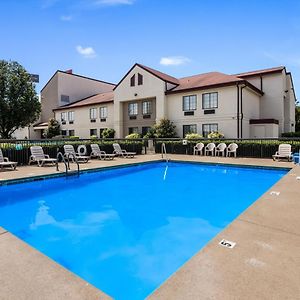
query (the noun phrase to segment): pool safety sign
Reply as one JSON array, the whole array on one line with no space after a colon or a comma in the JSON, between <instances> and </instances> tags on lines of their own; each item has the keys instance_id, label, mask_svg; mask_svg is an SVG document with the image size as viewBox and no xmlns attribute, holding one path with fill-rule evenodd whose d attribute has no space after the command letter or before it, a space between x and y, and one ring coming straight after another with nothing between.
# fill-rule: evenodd
<instances>
[{"instance_id":1,"label":"pool safety sign","mask_svg":"<svg viewBox=\"0 0 300 300\"><path fill-rule=\"evenodd\" d=\"M220 241L219 244L220 245L227 248L234 248L236 244L236 242L234 242L223 239L223 240Z\"/></svg>"}]
</instances>

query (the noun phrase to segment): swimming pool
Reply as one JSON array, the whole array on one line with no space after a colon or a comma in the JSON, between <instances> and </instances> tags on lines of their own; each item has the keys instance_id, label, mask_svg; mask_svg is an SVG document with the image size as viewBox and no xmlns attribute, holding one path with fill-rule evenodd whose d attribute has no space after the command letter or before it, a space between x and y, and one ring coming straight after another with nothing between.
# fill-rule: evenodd
<instances>
[{"instance_id":1,"label":"swimming pool","mask_svg":"<svg viewBox=\"0 0 300 300\"><path fill-rule=\"evenodd\" d=\"M82 174L78 177L64 177L0 187L0 225L62 265L116 299L143 299L155 289L269 188L286 174L287 170L282 170L172 162L168 164L159 162Z\"/></svg>"}]
</instances>

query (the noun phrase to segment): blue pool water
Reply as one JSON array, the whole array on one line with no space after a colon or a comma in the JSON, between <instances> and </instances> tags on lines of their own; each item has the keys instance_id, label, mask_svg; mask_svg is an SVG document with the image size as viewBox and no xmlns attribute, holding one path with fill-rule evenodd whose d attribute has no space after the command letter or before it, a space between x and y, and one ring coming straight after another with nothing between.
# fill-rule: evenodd
<instances>
[{"instance_id":1,"label":"blue pool water","mask_svg":"<svg viewBox=\"0 0 300 300\"><path fill-rule=\"evenodd\" d=\"M287 170L277 170L181 163L169 163L166 171L166 163L152 163L142 165L83 174L79 177L61 178L4 186L0 186L0 225L70 270L116 299L143 299L148 295L197 252L210 240L276 182L286 174Z\"/></svg>"}]
</instances>

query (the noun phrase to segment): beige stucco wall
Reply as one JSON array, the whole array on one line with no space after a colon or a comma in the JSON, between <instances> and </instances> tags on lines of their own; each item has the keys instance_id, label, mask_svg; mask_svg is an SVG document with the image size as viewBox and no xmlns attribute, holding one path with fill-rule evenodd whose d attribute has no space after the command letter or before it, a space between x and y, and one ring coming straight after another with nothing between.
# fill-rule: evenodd
<instances>
[{"instance_id":1,"label":"beige stucco wall","mask_svg":"<svg viewBox=\"0 0 300 300\"><path fill-rule=\"evenodd\" d=\"M218 130L223 133L227 137L236 137L237 133L237 122L236 118L237 114L237 90L236 86L231 86L229 87L225 87L198 91L186 93L171 94L167 95L167 116L176 126L176 130L179 137L183 137L183 125L188 125L197 124L197 132L202 135L202 125L214 123L218 124ZM202 93L218 92L218 108L215 109L215 114L209 114L205 115L202 106ZM183 96L188 96L191 95L197 95L197 109L194 113L194 116L184 116L184 112L182 108L183 104Z\"/></svg>"},{"instance_id":2,"label":"beige stucco wall","mask_svg":"<svg viewBox=\"0 0 300 300\"><path fill-rule=\"evenodd\" d=\"M58 97L58 74L60 73L56 73L55 75L43 90L42 89L41 96L41 109L42 107L40 122L48 122L49 119L54 117L53 109L58 107L59 106Z\"/></svg>"},{"instance_id":3,"label":"beige stucco wall","mask_svg":"<svg viewBox=\"0 0 300 300\"><path fill-rule=\"evenodd\" d=\"M100 93L111 91L113 87L113 85L90 79L70 74L63 73L59 72L58 75L58 91L59 105L64 105L67 103L60 103L61 95L69 95L70 103L84 98L90 96Z\"/></svg>"},{"instance_id":4,"label":"beige stucco wall","mask_svg":"<svg viewBox=\"0 0 300 300\"><path fill-rule=\"evenodd\" d=\"M113 119L113 103L102 103L104 104L99 104L92 106L87 106L70 109L55 111L55 117L61 124L61 113L64 112L74 111L74 123L70 125L68 120L65 125L61 125L61 130L75 130L75 135L81 138L90 138L90 129L97 129L97 136L100 137L100 129L107 128L113 128L114 124ZM108 116L105 122L100 122L100 118L99 111L100 107L104 107L105 105L108 109ZM97 118L95 123L90 122L90 108L97 108Z\"/></svg>"},{"instance_id":5,"label":"beige stucco wall","mask_svg":"<svg viewBox=\"0 0 300 300\"><path fill-rule=\"evenodd\" d=\"M129 134L129 128L132 127L137 127L140 134L142 133L142 127L150 127L154 125L156 121L156 103L155 99L142 99L144 100L140 100L131 102L124 102L122 106L123 114L123 135L124 137ZM151 118L144 119L143 117L142 110L142 105L143 101L151 101L152 106L151 115L150 113ZM128 112L128 107L129 103L138 103L138 114L135 119L130 119Z\"/></svg>"},{"instance_id":6,"label":"beige stucco wall","mask_svg":"<svg viewBox=\"0 0 300 300\"><path fill-rule=\"evenodd\" d=\"M285 82L285 73L283 72L281 73L268 74L262 76L263 84L263 90L264 94L261 98L260 107L260 119L269 119L271 118L279 120L279 135L284 131L284 92L286 83ZM251 77L246 80L260 88L260 79L258 80L259 77Z\"/></svg>"},{"instance_id":7,"label":"beige stucco wall","mask_svg":"<svg viewBox=\"0 0 300 300\"><path fill-rule=\"evenodd\" d=\"M123 137L124 133L124 126L124 122L123 103L131 101L137 101L150 98L155 99L156 105L156 122L162 118L166 115L165 86L165 82L141 68L139 66L135 66L131 71L114 91L114 127L116 131L116 137ZM130 78L136 73L136 80L138 72L143 76L143 85L137 85L137 80L135 86L133 87L130 86Z\"/></svg>"},{"instance_id":8,"label":"beige stucco wall","mask_svg":"<svg viewBox=\"0 0 300 300\"><path fill-rule=\"evenodd\" d=\"M242 123L241 136L243 138L250 138L251 133L250 132L250 125L249 123L250 119L259 119L260 117L260 103L261 99L260 95L259 95L248 88L243 88L242 93L242 112L243 114L239 116L244 118L243 119L241 123Z\"/></svg>"},{"instance_id":9,"label":"beige stucco wall","mask_svg":"<svg viewBox=\"0 0 300 300\"><path fill-rule=\"evenodd\" d=\"M70 103L84 98L90 96L103 92L112 91L113 85L105 83L99 81L61 72L57 72L47 85L41 92L41 101L42 107L41 122L48 122L49 118L54 117L53 109L66 104L61 102L61 95L65 95L69 96Z\"/></svg>"}]
</instances>

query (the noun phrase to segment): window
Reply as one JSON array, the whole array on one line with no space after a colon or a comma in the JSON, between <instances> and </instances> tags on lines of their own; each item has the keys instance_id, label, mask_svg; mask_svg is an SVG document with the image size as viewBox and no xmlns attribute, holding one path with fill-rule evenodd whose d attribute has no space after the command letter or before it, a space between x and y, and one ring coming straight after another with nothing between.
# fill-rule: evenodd
<instances>
[{"instance_id":1,"label":"window","mask_svg":"<svg viewBox=\"0 0 300 300\"><path fill-rule=\"evenodd\" d=\"M138 103L129 103L128 108L128 112L129 116L134 116L138 114Z\"/></svg>"},{"instance_id":2,"label":"window","mask_svg":"<svg viewBox=\"0 0 300 300\"><path fill-rule=\"evenodd\" d=\"M138 85L143 85L143 75L142 75L138 73Z\"/></svg>"},{"instance_id":3,"label":"window","mask_svg":"<svg viewBox=\"0 0 300 300\"><path fill-rule=\"evenodd\" d=\"M61 122L62 124L66 124L67 118L67 112L62 112L61 115Z\"/></svg>"},{"instance_id":4,"label":"window","mask_svg":"<svg viewBox=\"0 0 300 300\"><path fill-rule=\"evenodd\" d=\"M202 94L202 108L204 109L208 109L217 108L218 106L218 93L216 92L212 93L208 93Z\"/></svg>"},{"instance_id":5,"label":"window","mask_svg":"<svg viewBox=\"0 0 300 300\"><path fill-rule=\"evenodd\" d=\"M129 127L128 130L128 134L137 133L138 133L138 127Z\"/></svg>"},{"instance_id":6,"label":"window","mask_svg":"<svg viewBox=\"0 0 300 300\"><path fill-rule=\"evenodd\" d=\"M183 111L191 111L196 110L197 104L197 97L196 95L193 95L189 96L183 96Z\"/></svg>"},{"instance_id":7,"label":"window","mask_svg":"<svg viewBox=\"0 0 300 300\"><path fill-rule=\"evenodd\" d=\"M106 119L108 115L108 112L107 107L100 107L100 119Z\"/></svg>"},{"instance_id":8,"label":"window","mask_svg":"<svg viewBox=\"0 0 300 300\"><path fill-rule=\"evenodd\" d=\"M74 113L75 112L72 111L68 112L68 119L70 124L72 124L74 121Z\"/></svg>"},{"instance_id":9,"label":"window","mask_svg":"<svg viewBox=\"0 0 300 300\"><path fill-rule=\"evenodd\" d=\"M101 128L100 131L100 138L103 138L102 134L103 136L103 131L107 129L108 128Z\"/></svg>"},{"instance_id":10,"label":"window","mask_svg":"<svg viewBox=\"0 0 300 300\"><path fill-rule=\"evenodd\" d=\"M62 136L66 136L67 134L67 130L61 130L61 134Z\"/></svg>"},{"instance_id":11,"label":"window","mask_svg":"<svg viewBox=\"0 0 300 300\"><path fill-rule=\"evenodd\" d=\"M90 129L90 136L97 136L97 129Z\"/></svg>"},{"instance_id":12,"label":"window","mask_svg":"<svg viewBox=\"0 0 300 300\"><path fill-rule=\"evenodd\" d=\"M144 136L148 133L151 128L152 127L142 127L142 136Z\"/></svg>"},{"instance_id":13,"label":"window","mask_svg":"<svg viewBox=\"0 0 300 300\"><path fill-rule=\"evenodd\" d=\"M193 125L183 125L183 137L185 138L186 135L190 133L197 133L197 125L195 124L191 124Z\"/></svg>"},{"instance_id":14,"label":"window","mask_svg":"<svg viewBox=\"0 0 300 300\"><path fill-rule=\"evenodd\" d=\"M203 124L202 127L203 136L206 137L207 137L207 136L209 133L218 131L218 124Z\"/></svg>"},{"instance_id":15,"label":"window","mask_svg":"<svg viewBox=\"0 0 300 300\"><path fill-rule=\"evenodd\" d=\"M95 108L91 108L90 111L90 119L93 120L97 118L97 109Z\"/></svg>"},{"instance_id":16,"label":"window","mask_svg":"<svg viewBox=\"0 0 300 300\"><path fill-rule=\"evenodd\" d=\"M75 131L73 130L69 130L69 136L75 136Z\"/></svg>"},{"instance_id":17,"label":"window","mask_svg":"<svg viewBox=\"0 0 300 300\"><path fill-rule=\"evenodd\" d=\"M144 101L142 104L142 114L144 115L151 114L152 110L152 102L150 101Z\"/></svg>"},{"instance_id":18,"label":"window","mask_svg":"<svg viewBox=\"0 0 300 300\"><path fill-rule=\"evenodd\" d=\"M61 95L61 102L64 103L69 103L70 102L69 97L68 95Z\"/></svg>"},{"instance_id":19,"label":"window","mask_svg":"<svg viewBox=\"0 0 300 300\"><path fill-rule=\"evenodd\" d=\"M135 73L130 79L130 86L135 86Z\"/></svg>"}]
</instances>

